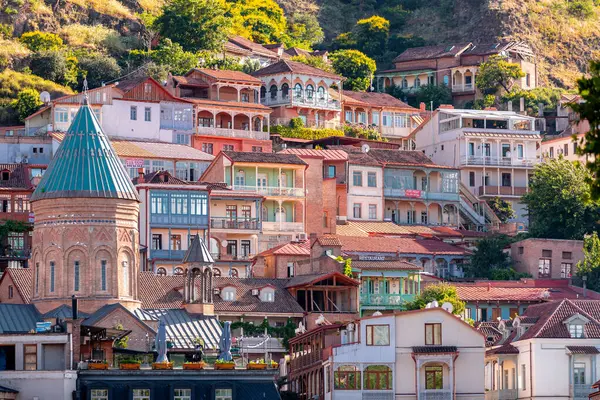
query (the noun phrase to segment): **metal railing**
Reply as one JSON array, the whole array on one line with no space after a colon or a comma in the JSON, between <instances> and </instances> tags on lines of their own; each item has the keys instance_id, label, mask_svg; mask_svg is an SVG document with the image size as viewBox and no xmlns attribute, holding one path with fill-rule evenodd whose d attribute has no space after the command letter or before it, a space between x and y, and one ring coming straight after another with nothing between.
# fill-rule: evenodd
<instances>
[{"instance_id":1,"label":"metal railing","mask_svg":"<svg viewBox=\"0 0 600 400\"><path fill-rule=\"evenodd\" d=\"M512 195L517 196L522 196L528 192L528 188L522 187L500 186L493 186L487 185L489 186L479 186L479 196L487 195L504 195L508 196Z\"/></svg>"},{"instance_id":2,"label":"metal railing","mask_svg":"<svg viewBox=\"0 0 600 400\"><path fill-rule=\"evenodd\" d=\"M575 400L587 400L589 396L590 392L591 394L593 390L590 384L573 384L571 385L570 386L570 394L572 399Z\"/></svg>"},{"instance_id":3,"label":"metal railing","mask_svg":"<svg viewBox=\"0 0 600 400\"><path fill-rule=\"evenodd\" d=\"M364 294L361 294L360 301L362 306L378 305L385 306L402 306L405 302L412 301L415 296L412 294L381 294L368 293Z\"/></svg>"},{"instance_id":4,"label":"metal railing","mask_svg":"<svg viewBox=\"0 0 600 400\"><path fill-rule=\"evenodd\" d=\"M262 221L262 230L265 231L288 232L293 232L300 233L304 232L304 224L301 222L274 222Z\"/></svg>"},{"instance_id":5,"label":"metal railing","mask_svg":"<svg viewBox=\"0 0 600 400\"><path fill-rule=\"evenodd\" d=\"M236 190L246 192L254 192L266 196L298 197L304 197L304 188L284 187L255 186L239 186L235 185L233 190Z\"/></svg>"},{"instance_id":6,"label":"metal railing","mask_svg":"<svg viewBox=\"0 0 600 400\"><path fill-rule=\"evenodd\" d=\"M537 158L518 158L508 157L486 156L475 156L471 155L469 156L461 156L461 165L478 165L501 166L526 167L532 167L541 161Z\"/></svg>"},{"instance_id":7,"label":"metal railing","mask_svg":"<svg viewBox=\"0 0 600 400\"><path fill-rule=\"evenodd\" d=\"M495 390L487 391L485 394L485 400L516 400L518 395L517 394L517 389L502 389L500 390Z\"/></svg>"},{"instance_id":8,"label":"metal railing","mask_svg":"<svg viewBox=\"0 0 600 400\"><path fill-rule=\"evenodd\" d=\"M316 92L313 96L308 96L304 93L299 96L292 92L290 92L286 97L278 93L275 97L267 93L266 97L261 97L260 103L268 106L272 106L288 104L306 106L311 106L316 108L336 110L341 110L341 105L339 101L333 99L320 97Z\"/></svg>"},{"instance_id":9,"label":"metal railing","mask_svg":"<svg viewBox=\"0 0 600 400\"><path fill-rule=\"evenodd\" d=\"M472 83L466 84L468 83L462 83L464 84L460 84L452 85L452 91L456 92L469 91L475 90L474 89L474 84Z\"/></svg>"},{"instance_id":10,"label":"metal railing","mask_svg":"<svg viewBox=\"0 0 600 400\"><path fill-rule=\"evenodd\" d=\"M452 400L452 391L448 389L425 389L420 391L418 400Z\"/></svg>"},{"instance_id":11,"label":"metal railing","mask_svg":"<svg viewBox=\"0 0 600 400\"><path fill-rule=\"evenodd\" d=\"M440 192L434 192L425 190L405 189L394 188L384 187L384 196L389 197L412 199L436 200L445 201L459 201L459 196L458 192L454 193Z\"/></svg>"},{"instance_id":12,"label":"metal railing","mask_svg":"<svg viewBox=\"0 0 600 400\"><path fill-rule=\"evenodd\" d=\"M237 138L243 138L261 140L269 140L270 137L268 132L265 132L253 130L235 129L229 128L207 127L200 126L196 128L196 133L202 135L220 136L224 137Z\"/></svg>"},{"instance_id":13,"label":"metal railing","mask_svg":"<svg viewBox=\"0 0 600 400\"><path fill-rule=\"evenodd\" d=\"M184 250L161 250L151 249L150 252L150 259L162 259L177 260L181 261L186 251Z\"/></svg>"},{"instance_id":14,"label":"metal railing","mask_svg":"<svg viewBox=\"0 0 600 400\"><path fill-rule=\"evenodd\" d=\"M211 217L210 222L210 227L214 229L231 229L254 230L259 230L259 224L258 219L254 218L248 219L240 218L218 217Z\"/></svg>"}]
</instances>

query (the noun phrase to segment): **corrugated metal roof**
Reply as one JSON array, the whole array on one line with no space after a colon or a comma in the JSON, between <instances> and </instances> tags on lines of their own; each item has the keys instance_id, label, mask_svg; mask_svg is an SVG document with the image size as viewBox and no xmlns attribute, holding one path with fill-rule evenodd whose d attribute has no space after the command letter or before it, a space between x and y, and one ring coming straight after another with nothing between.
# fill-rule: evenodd
<instances>
[{"instance_id":1,"label":"corrugated metal roof","mask_svg":"<svg viewBox=\"0 0 600 400\"><path fill-rule=\"evenodd\" d=\"M42 321L40 313L37 310L34 305L28 304L0 304L0 334L21 333L27 333L36 328L36 322L40 322Z\"/></svg>"},{"instance_id":2,"label":"corrugated metal roof","mask_svg":"<svg viewBox=\"0 0 600 400\"><path fill-rule=\"evenodd\" d=\"M166 325L167 340L173 343L174 349L195 349L195 338L202 338L205 343L205 349L209 349L214 350L218 348L222 330L221 325L215 317L198 317L192 316L184 310L178 309L136 309L133 314L142 321L158 321L163 320Z\"/></svg>"},{"instance_id":3,"label":"corrugated metal roof","mask_svg":"<svg viewBox=\"0 0 600 400\"><path fill-rule=\"evenodd\" d=\"M49 318L59 318L63 319L72 318L72 308L64 304L42 315L42 318L46 319ZM89 314L79 311L78 312L78 318L85 318L89 317Z\"/></svg>"},{"instance_id":4,"label":"corrugated metal roof","mask_svg":"<svg viewBox=\"0 0 600 400\"><path fill-rule=\"evenodd\" d=\"M139 201L138 193L131 181L122 163L117 156L110 142L103 132L99 123L89 105L83 104L79 109L66 135L32 196L31 201L43 199L80 197L87 198L115 198Z\"/></svg>"}]
</instances>

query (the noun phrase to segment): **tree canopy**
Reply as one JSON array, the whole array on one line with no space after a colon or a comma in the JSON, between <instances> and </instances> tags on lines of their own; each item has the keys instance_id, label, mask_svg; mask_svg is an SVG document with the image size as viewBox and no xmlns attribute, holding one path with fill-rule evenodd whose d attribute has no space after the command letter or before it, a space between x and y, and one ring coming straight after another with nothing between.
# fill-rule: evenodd
<instances>
[{"instance_id":1,"label":"tree canopy","mask_svg":"<svg viewBox=\"0 0 600 400\"><path fill-rule=\"evenodd\" d=\"M584 259L578 262L577 267L577 276L583 277L587 277L587 285L591 290L600 291L600 240L596 231L589 236L584 239L584 244L583 249L584 255Z\"/></svg>"},{"instance_id":2,"label":"tree canopy","mask_svg":"<svg viewBox=\"0 0 600 400\"><path fill-rule=\"evenodd\" d=\"M600 218L600 209L597 202L592 199L589 181L592 177L589 171L581 164L568 161L561 156L557 159L552 159L536 166L529 185L530 191L522 197L522 201L527 207L530 223L529 231L532 236L537 237L559 239L582 239L586 233L590 233L598 228L598 222Z\"/></svg>"},{"instance_id":3,"label":"tree canopy","mask_svg":"<svg viewBox=\"0 0 600 400\"><path fill-rule=\"evenodd\" d=\"M63 45L63 40L56 34L37 31L33 31L31 32L27 32L22 35L19 40L20 42L32 51L55 50L60 49Z\"/></svg>"},{"instance_id":4,"label":"tree canopy","mask_svg":"<svg viewBox=\"0 0 600 400\"><path fill-rule=\"evenodd\" d=\"M248 38L258 43L280 43L286 41L287 29L287 21L282 8L273 0L230 0L228 14L232 19L232 33Z\"/></svg>"},{"instance_id":5,"label":"tree canopy","mask_svg":"<svg viewBox=\"0 0 600 400\"><path fill-rule=\"evenodd\" d=\"M37 111L42 104L43 104L40 98L40 94L37 90L30 88L21 91L18 95L17 99L13 103L13 107L17 112L20 120L24 122L25 118Z\"/></svg>"},{"instance_id":6,"label":"tree canopy","mask_svg":"<svg viewBox=\"0 0 600 400\"><path fill-rule=\"evenodd\" d=\"M503 251L505 246L510 243L510 238L503 236L497 236L485 238L479 241L476 249L470 257L470 262L464 267L466 275L473 278L490 278L494 270L501 270L510 268L510 257Z\"/></svg>"},{"instance_id":7,"label":"tree canopy","mask_svg":"<svg viewBox=\"0 0 600 400\"><path fill-rule=\"evenodd\" d=\"M225 0L172 0L163 7L163 13L154 22L161 36L166 37L179 44L188 51L211 50L219 50L228 38L231 26L231 19L226 16L229 8Z\"/></svg>"},{"instance_id":8,"label":"tree canopy","mask_svg":"<svg viewBox=\"0 0 600 400\"><path fill-rule=\"evenodd\" d=\"M357 50L340 50L331 54L329 58L335 71L346 78L343 84L345 90L363 91L367 90L371 84L371 80L376 69L376 65L375 61L367 56L363 53Z\"/></svg>"},{"instance_id":9,"label":"tree canopy","mask_svg":"<svg viewBox=\"0 0 600 400\"><path fill-rule=\"evenodd\" d=\"M452 104L452 93L450 88L447 85L441 84L439 85L426 85L420 86L416 94L416 103L418 104L424 102L428 110L431 108L431 102L433 102L433 110L437 109L441 104Z\"/></svg>"},{"instance_id":10,"label":"tree canopy","mask_svg":"<svg viewBox=\"0 0 600 400\"><path fill-rule=\"evenodd\" d=\"M510 92L515 80L524 77L525 73L521 69L519 64L510 62L504 57L499 55L493 55L485 62L480 65L476 79L476 84L478 88L487 94L496 94L500 88L504 89L506 92Z\"/></svg>"},{"instance_id":11,"label":"tree canopy","mask_svg":"<svg viewBox=\"0 0 600 400\"><path fill-rule=\"evenodd\" d=\"M369 18L362 19L357 22L352 34L359 50L368 55L374 57L381 55L385 52L389 35L390 24L388 20L379 16L373 16Z\"/></svg>"},{"instance_id":12,"label":"tree canopy","mask_svg":"<svg viewBox=\"0 0 600 400\"><path fill-rule=\"evenodd\" d=\"M587 165L594 175L591 179L593 193L596 198L600 197L600 61L590 63L590 78L586 77L579 79L577 83L579 92L584 102L570 105L575 112L579 113L580 119L589 121L590 130L585 134L585 139L580 146L579 151L582 155L590 155L591 161L588 161Z\"/></svg>"},{"instance_id":13,"label":"tree canopy","mask_svg":"<svg viewBox=\"0 0 600 400\"><path fill-rule=\"evenodd\" d=\"M447 283L440 283L438 284L429 285L423 289L419 295L415 296L414 301L408 302L406 306L408 310L424 309L427 305L429 303L433 301L437 301L439 306L446 302L453 304L453 314L458 315L462 315L465 309L465 302L459 299L457 291L455 287Z\"/></svg>"},{"instance_id":14,"label":"tree canopy","mask_svg":"<svg viewBox=\"0 0 600 400\"><path fill-rule=\"evenodd\" d=\"M502 223L506 223L510 219L515 217L515 213L510 202L508 202L498 197L496 197L487 201L488 204Z\"/></svg>"}]
</instances>

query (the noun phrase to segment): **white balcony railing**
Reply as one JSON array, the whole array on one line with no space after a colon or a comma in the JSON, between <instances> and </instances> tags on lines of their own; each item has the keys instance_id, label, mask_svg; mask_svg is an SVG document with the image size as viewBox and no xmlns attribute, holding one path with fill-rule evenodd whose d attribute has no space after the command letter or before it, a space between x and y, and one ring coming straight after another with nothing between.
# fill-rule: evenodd
<instances>
[{"instance_id":1,"label":"white balcony railing","mask_svg":"<svg viewBox=\"0 0 600 400\"><path fill-rule=\"evenodd\" d=\"M248 192L254 192L265 196L280 197L304 197L304 188L282 187L253 186L234 186L233 190Z\"/></svg>"},{"instance_id":2,"label":"white balcony railing","mask_svg":"<svg viewBox=\"0 0 600 400\"><path fill-rule=\"evenodd\" d=\"M419 396L418 400L452 400L452 391L448 389L424 389L419 392Z\"/></svg>"},{"instance_id":3,"label":"white balcony railing","mask_svg":"<svg viewBox=\"0 0 600 400\"><path fill-rule=\"evenodd\" d=\"M466 83L462 84L456 84L452 86L452 90L455 92L459 92L472 91L474 90L474 86L473 83Z\"/></svg>"},{"instance_id":4,"label":"white balcony railing","mask_svg":"<svg viewBox=\"0 0 600 400\"><path fill-rule=\"evenodd\" d=\"M461 165L478 165L501 166L526 167L532 167L536 164L540 162L540 158L527 158L487 156L461 156Z\"/></svg>"},{"instance_id":5,"label":"white balcony railing","mask_svg":"<svg viewBox=\"0 0 600 400\"><path fill-rule=\"evenodd\" d=\"M300 233L304 232L304 226L302 222L271 222L263 221L262 223L263 231L276 232L293 232Z\"/></svg>"},{"instance_id":6,"label":"white balcony railing","mask_svg":"<svg viewBox=\"0 0 600 400\"><path fill-rule=\"evenodd\" d=\"M486 391L485 396L485 400L517 400L517 389L502 389L500 390L494 390Z\"/></svg>"},{"instance_id":7,"label":"white balcony railing","mask_svg":"<svg viewBox=\"0 0 600 400\"><path fill-rule=\"evenodd\" d=\"M269 140L270 137L268 132L256 131L251 130L233 129L226 128L204 127L197 127L195 131L199 134L204 135L218 136L234 138L243 138L261 140Z\"/></svg>"},{"instance_id":8,"label":"white balcony railing","mask_svg":"<svg viewBox=\"0 0 600 400\"><path fill-rule=\"evenodd\" d=\"M268 92L266 96L261 98L261 104L269 106L290 105L301 106L305 106L313 108L336 110L341 110L341 105L339 101L334 99L319 97L316 93L311 97L306 96L306 93L299 96L291 93L287 96L283 96L278 93L276 96L271 96Z\"/></svg>"}]
</instances>

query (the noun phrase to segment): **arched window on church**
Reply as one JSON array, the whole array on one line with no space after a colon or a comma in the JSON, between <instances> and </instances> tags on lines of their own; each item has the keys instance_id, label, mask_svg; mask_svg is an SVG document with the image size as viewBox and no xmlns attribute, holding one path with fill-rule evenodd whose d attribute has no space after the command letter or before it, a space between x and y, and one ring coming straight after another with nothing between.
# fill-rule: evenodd
<instances>
[{"instance_id":1,"label":"arched window on church","mask_svg":"<svg viewBox=\"0 0 600 400\"><path fill-rule=\"evenodd\" d=\"M221 277L221 272L219 268L213 267L213 277Z\"/></svg>"},{"instance_id":2,"label":"arched window on church","mask_svg":"<svg viewBox=\"0 0 600 400\"><path fill-rule=\"evenodd\" d=\"M122 264L123 287L125 296L130 294L129 283L129 262L127 261L123 261Z\"/></svg>"},{"instance_id":3,"label":"arched window on church","mask_svg":"<svg viewBox=\"0 0 600 400\"><path fill-rule=\"evenodd\" d=\"M230 272L232 278L239 278L239 273L237 269L233 268L232 268Z\"/></svg>"},{"instance_id":4,"label":"arched window on church","mask_svg":"<svg viewBox=\"0 0 600 400\"><path fill-rule=\"evenodd\" d=\"M183 269L180 267L176 267L174 270L174 275L183 275Z\"/></svg>"},{"instance_id":5,"label":"arched window on church","mask_svg":"<svg viewBox=\"0 0 600 400\"><path fill-rule=\"evenodd\" d=\"M159 269L158 267L156 274L159 276L166 276L167 274L167 272L165 268L161 267Z\"/></svg>"}]
</instances>

